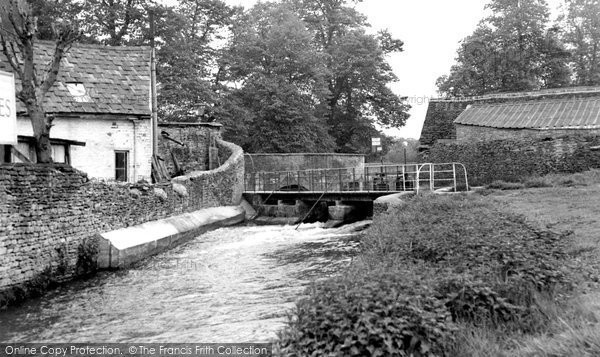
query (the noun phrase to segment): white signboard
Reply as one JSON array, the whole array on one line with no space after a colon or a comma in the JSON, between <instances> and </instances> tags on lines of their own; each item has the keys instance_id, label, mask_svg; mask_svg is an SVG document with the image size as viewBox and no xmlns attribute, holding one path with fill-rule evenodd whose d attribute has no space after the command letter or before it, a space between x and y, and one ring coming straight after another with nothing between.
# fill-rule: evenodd
<instances>
[{"instance_id":1,"label":"white signboard","mask_svg":"<svg viewBox=\"0 0 600 357\"><path fill-rule=\"evenodd\" d=\"M372 138L372 146L381 146L381 138Z\"/></svg>"},{"instance_id":2,"label":"white signboard","mask_svg":"<svg viewBox=\"0 0 600 357\"><path fill-rule=\"evenodd\" d=\"M15 83L13 75L14 74L0 71L0 144L6 144L17 145L17 131L16 108Z\"/></svg>"}]
</instances>

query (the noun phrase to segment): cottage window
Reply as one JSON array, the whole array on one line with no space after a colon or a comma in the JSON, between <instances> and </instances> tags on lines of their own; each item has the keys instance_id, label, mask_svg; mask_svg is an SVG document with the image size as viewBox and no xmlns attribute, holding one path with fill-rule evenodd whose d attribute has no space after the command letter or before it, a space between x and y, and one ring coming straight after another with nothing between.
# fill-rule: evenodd
<instances>
[{"instance_id":1,"label":"cottage window","mask_svg":"<svg viewBox=\"0 0 600 357\"><path fill-rule=\"evenodd\" d=\"M52 145L52 158L55 163L61 163L70 164L68 146L66 145Z\"/></svg>"},{"instance_id":2,"label":"cottage window","mask_svg":"<svg viewBox=\"0 0 600 357\"><path fill-rule=\"evenodd\" d=\"M128 178L128 151L115 151L115 180L118 181L126 182Z\"/></svg>"}]
</instances>

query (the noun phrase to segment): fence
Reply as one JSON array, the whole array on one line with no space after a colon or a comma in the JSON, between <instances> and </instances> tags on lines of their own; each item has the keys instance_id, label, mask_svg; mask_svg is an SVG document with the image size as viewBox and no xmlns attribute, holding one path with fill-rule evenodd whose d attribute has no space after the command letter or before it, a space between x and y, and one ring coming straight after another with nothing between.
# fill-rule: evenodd
<instances>
[{"instance_id":1,"label":"fence","mask_svg":"<svg viewBox=\"0 0 600 357\"><path fill-rule=\"evenodd\" d=\"M468 188L467 172L463 164L457 163L446 163L440 164L427 163L423 164L389 165L366 167L363 171L355 168L321 169L292 171L258 172L245 174L245 192L266 192L281 191L304 192L383 192L418 191L424 187L430 190L445 187L451 187L455 191Z\"/></svg>"}]
</instances>

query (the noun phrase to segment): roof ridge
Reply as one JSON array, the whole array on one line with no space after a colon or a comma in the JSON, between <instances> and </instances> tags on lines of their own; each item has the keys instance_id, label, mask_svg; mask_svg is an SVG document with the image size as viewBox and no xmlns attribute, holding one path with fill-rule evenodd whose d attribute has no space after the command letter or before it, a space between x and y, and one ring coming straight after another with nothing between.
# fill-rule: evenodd
<instances>
[{"instance_id":1,"label":"roof ridge","mask_svg":"<svg viewBox=\"0 0 600 357\"><path fill-rule=\"evenodd\" d=\"M129 51L146 50L151 50L151 46L145 46L147 45L139 46L111 46L102 44L84 43L80 42L76 42L72 44L72 49L83 48L93 48L115 50ZM39 44L44 45L54 45L56 41L48 40L37 40L34 42L34 46Z\"/></svg>"},{"instance_id":2,"label":"roof ridge","mask_svg":"<svg viewBox=\"0 0 600 357\"><path fill-rule=\"evenodd\" d=\"M513 99L534 98L544 96L559 96L581 94L592 94L596 93L600 94L600 86L577 86L573 87L566 87L545 89L533 91L519 92L515 92L493 93L476 96L462 97L438 98L432 98L431 102L457 102L480 101L495 99Z\"/></svg>"},{"instance_id":3,"label":"roof ridge","mask_svg":"<svg viewBox=\"0 0 600 357\"><path fill-rule=\"evenodd\" d=\"M519 102L509 102L487 103L476 103L469 105L467 109L473 107L490 106L488 107L497 106L510 106L526 104L526 105L533 104L556 103L566 102L581 101L600 101L600 96L596 97L588 97L566 98L552 99L534 100L530 100Z\"/></svg>"}]
</instances>

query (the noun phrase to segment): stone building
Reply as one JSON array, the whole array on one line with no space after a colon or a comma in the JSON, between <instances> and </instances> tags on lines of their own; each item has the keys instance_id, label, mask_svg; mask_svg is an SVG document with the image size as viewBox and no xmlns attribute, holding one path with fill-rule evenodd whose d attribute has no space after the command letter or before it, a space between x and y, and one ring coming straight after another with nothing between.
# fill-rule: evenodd
<instances>
[{"instance_id":1,"label":"stone building","mask_svg":"<svg viewBox=\"0 0 600 357\"><path fill-rule=\"evenodd\" d=\"M530 92L504 93L468 98L434 100L430 102L420 140L420 150L425 152L438 141L458 140L463 141L475 141L501 139L536 138L549 138L570 135L590 136L600 134L600 87L573 87Z\"/></svg>"},{"instance_id":2,"label":"stone building","mask_svg":"<svg viewBox=\"0 0 600 357\"><path fill-rule=\"evenodd\" d=\"M69 164L95 178L110 180L135 182L141 179L150 180L152 147L150 59L152 51L147 47L110 47L98 45L75 44L62 60L58 77L45 99L45 107L48 115L54 116L53 126L50 132L54 162ZM17 105L18 151L34 160L33 130L24 105L18 101ZM53 43L41 41L35 47L35 58L38 68L43 68L53 53ZM20 162L19 158L9 146L0 146L0 162ZM0 70L11 72L11 68L4 58L0 56Z\"/></svg>"}]
</instances>

